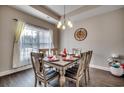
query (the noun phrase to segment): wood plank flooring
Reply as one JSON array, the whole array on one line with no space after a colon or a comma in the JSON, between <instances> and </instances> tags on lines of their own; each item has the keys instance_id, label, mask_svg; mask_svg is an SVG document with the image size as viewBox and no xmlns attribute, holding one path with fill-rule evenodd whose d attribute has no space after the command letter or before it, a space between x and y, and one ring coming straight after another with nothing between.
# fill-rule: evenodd
<instances>
[{"instance_id":1,"label":"wood plank flooring","mask_svg":"<svg viewBox=\"0 0 124 93\"><path fill-rule=\"evenodd\" d=\"M124 77L116 77L110 74L109 72L96 69L92 68L90 68L90 75L91 79L87 86L85 86L84 81L83 79L83 84L82 84L79 86L86 87L124 87ZM8 76L0 77L0 87L33 87L34 85L34 73L32 69L28 69L28 70L23 71L9 75ZM50 83L51 86L55 87L59 87L59 83L57 79L51 82ZM68 87L75 87L75 83L74 83L70 81L66 81L65 86ZM38 85L39 87L41 86L39 85Z\"/></svg>"}]
</instances>

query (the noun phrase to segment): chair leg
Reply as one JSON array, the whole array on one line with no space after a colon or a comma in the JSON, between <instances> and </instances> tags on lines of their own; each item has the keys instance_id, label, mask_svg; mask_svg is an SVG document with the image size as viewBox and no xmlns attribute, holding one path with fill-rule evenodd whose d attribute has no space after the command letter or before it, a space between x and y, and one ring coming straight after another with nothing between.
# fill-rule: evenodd
<instances>
[{"instance_id":1,"label":"chair leg","mask_svg":"<svg viewBox=\"0 0 124 93\"><path fill-rule=\"evenodd\" d=\"M45 81L44 86L45 87L47 87L47 83Z\"/></svg>"},{"instance_id":2,"label":"chair leg","mask_svg":"<svg viewBox=\"0 0 124 93\"><path fill-rule=\"evenodd\" d=\"M39 81L39 85L41 85L41 81Z\"/></svg>"},{"instance_id":3,"label":"chair leg","mask_svg":"<svg viewBox=\"0 0 124 93\"><path fill-rule=\"evenodd\" d=\"M86 71L84 73L85 85L87 85L87 82Z\"/></svg>"},{"instance_id":4,"label":"chair leg","mask_svg":"<svg viewBox=\"0 0 124 93\"><path fill-rule=\"evenodd\" d=\"M79 87L79 80L77 80L76 83L76 87Z\"/></svg>"},{"instance_id":5,"label":"chair leg","mask_svg":"<svg viewBox=\"0 0 124 93\"><path fill-rule=\"evenodd\" d=\"M34 85L36 88L37 84L37 78L35 76L35 83Z\"/></svg>"},{"instance_id":6,"label":"chair leg","mask_svg":"<svg viewBox=\"0 0 124 93\"><path fill-rule=\"evenodd\" d=\"M88 78L88 82L90 79L89 68L87 70Z\"/></svg>"}]
</instances>

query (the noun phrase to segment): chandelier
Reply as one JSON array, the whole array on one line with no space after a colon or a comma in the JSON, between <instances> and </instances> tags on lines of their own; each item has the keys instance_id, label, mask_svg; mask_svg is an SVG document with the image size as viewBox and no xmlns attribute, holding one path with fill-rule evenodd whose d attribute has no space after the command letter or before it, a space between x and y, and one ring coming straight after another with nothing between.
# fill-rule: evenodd
<instances>
[{"instance_id":1,"label":"chandelier","mask_svg":"<svg viewBox=\"0 0 124 93\"><path fill-rule=\"evenodd\" d=\"M57 24L57 28L64 30L68 27L70 28L74 27L73 26L72 22L68 19L66 18L65 11L65 4L64 7L64 14L62 19L61 17L61 19Z\"/></svg>"}]
</instances>

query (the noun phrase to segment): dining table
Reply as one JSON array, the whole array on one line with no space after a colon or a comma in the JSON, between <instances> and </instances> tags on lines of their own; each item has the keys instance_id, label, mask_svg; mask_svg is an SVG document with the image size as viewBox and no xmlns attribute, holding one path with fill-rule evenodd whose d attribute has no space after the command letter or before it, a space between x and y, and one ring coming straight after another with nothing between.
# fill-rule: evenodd
<instances>
[{"instance_id":1,"label":"dining table","mask_svg":"<svg viewBox=\"0 0 124 93\"><path fill-rule=\"evenodd\" d=\"M45 59L43 59L44 64L45 64L52 67L57 69L58 72L59 70L60 76L59 80L60 84L60 87L64 87L65 83L65 74L66 70L74 65L76 64L74 63L77 63L79 59L80 58L73 57L73 59L66 59L66 57L59 56L56 60L49 60L49 58Z\"/></svg>"}]
</instances>

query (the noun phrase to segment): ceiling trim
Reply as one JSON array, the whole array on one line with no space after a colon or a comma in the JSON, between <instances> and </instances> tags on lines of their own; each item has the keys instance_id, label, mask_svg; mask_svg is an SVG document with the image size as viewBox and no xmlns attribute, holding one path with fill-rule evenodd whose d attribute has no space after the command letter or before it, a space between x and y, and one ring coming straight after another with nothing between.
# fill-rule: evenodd
<instances>
[{"instance_id":1,"label":"ceiling trim","mask_svg":"<svg viewBox=\"0 0 124 93\"><path fill-rule=\"evenodd\" d=\"M99 7L101 5L87 5L82 7L81 7L77 9L66 14L67 17L69 17L73 16L78 15L85 12Z\"/></svg>"},{"instance_id":2,"label":"ceiling trim","mask_svg":"<svg viewBox=\"0 0 124 93\"><path fill-rule=\"evenodd\" d=\"M46 14L46 16L47 14L49 18L49 16L57 20L60 20L61 16L57 14L53 11L48 8L44 5L29 5L32 7L41 12Z\"/></svg>"}]
</instances>

